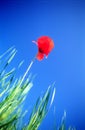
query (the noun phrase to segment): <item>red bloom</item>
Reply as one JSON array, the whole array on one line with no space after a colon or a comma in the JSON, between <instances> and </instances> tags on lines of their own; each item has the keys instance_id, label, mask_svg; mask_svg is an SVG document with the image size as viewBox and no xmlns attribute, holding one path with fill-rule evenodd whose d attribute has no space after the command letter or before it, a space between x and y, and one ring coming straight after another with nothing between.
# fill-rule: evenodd
<instances>
[{"instance_id":1,"label":"red bloom","mask_svg":"<svg viewBox=\"0 0 85 130\"><path fill-rule=\"evenodd\" d=\"M44 57L45 54L46 56L47 57L49 53L50 53L54 46L54 42L53 41L50 37L46 36L41 36L43 37L38 38L37 41L32 41L34 42L34 44L35 42L38 47L38 53L36 57L38 60L42 60Z\"/></svg>"}]
</instances>

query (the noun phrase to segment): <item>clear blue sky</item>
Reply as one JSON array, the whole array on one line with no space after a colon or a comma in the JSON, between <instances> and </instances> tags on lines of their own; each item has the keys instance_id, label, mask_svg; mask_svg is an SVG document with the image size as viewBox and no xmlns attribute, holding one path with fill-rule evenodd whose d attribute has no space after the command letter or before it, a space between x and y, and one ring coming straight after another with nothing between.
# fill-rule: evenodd
<instances>
[{"instance_id":1,"label":"clear blue sky","mask_svg":"<svg viewBox=\"0 0 85 130\"><path fill-rule=\"evenodd\" d=\"M54 114L53 115L54 105L56 108L56 120L57 124L60 123L64 110L66 110L67 114L67 126L71 125L76 126L78 130L85 130L85 57L85 29L85 2L81 0L70 1L52 0L4 0L2 1L0 0L0 54L1 54L10 47L14 45L18 51L12 66L17 66L20 61L24 59L25 63L19 73L20 76L24 73L32 58L36 55L37 51L37 47L32 43L32 40L36 40L39 36L45 35L50 36L54 40L55 46L54 50L50 54L48 58L40 62L38 61L35 62L30 71L33 74L38 74L34 82L34 86L28 96L28 100L26 102L27 105L33 105L38 97L40 95L44 92L49 85L56 81L56 96L53 105L46 118L43 122L39 130L48 130L46 129L52 130Z\"/></svg>"}]
</instances>

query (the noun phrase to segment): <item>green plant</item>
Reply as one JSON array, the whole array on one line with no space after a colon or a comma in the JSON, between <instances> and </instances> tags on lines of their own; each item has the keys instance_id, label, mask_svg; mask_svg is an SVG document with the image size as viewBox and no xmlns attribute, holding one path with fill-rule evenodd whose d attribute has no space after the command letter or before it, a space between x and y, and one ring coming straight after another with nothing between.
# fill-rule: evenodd
<instances>
[{"instance_id":1,"label":"green plant","mask_svg":"<svg viewBox=\"0 0 85 130\"><path fill-rule=\"evenodd\" d=\"M64 114L61 121L61 125L59 126L58 130L66 130L67 129L66 126L66 111L64 111ZM76 130L76 128L71 126L69 126L68 130ZM57 130L57 129L56 128L56 130Z\"/></svg>"},{"instance_id":2,"label":"green plant","mask_svg":"<svg viewBox=\"0 0 85 130\"><path fill-rule=\"evenodd\" d=\"M0 130L17 130L20 124L23 120L23 118L25 115L26 111L24 112L23 113L23 108L24 102L26 98L28 93L32 87L33 85L32 78L31 76L27 76L29 77L25 79L26 76L30 68L30 65L28 68L26 72L23 77L17 78L16 77L16 72L17 72L15 68L14 68L11 70L7 71L8 68L17 51L15 51L17 50L13 47L8 50L2 55L0 57ZM53 95L52 97L51 94L51 87L49 87L43 96L43 97L38 98L38 99L33 109L32 113L28 122L26 126L21 124L21 128L19 129L26 130L37 130L39 127L42 121L45 117L48 111L48 110L47 106L49 101L50 95L52 100L53 101L55 90L54 88ZM22 63L23 62L21 62L18 67L19 68L21 67ZM31 63L33 63L32 61Z\"/></svg>"},{"instance_id":3,"label":"green plant","mask_svg":"<svg viewBox=\"0 0 85 130\"><path fill-rule=\"evenodd\" d=\"M30 68L34 62L35 60L35 58L32 60L26 71L23 76L18 78L16 77L17 69L13 68L10 70L9 71L9 66L15 55L17 51L13 46L12 48L8 49L4 54L0 56L0 130L18 130L16 129L23 130L38 130L39 127L49 110L53 102L55 94L55 88L53 88L54 85L48 87L45 93L37 99L27 124L23 124L23 119L26 114L27 110L23 112L23 108L26 97L33 85L33 76L30 76L30 75L26 78L27 75ZM62 118L61 124L58 128L55 126L54 125L54 130L66 130L66 112L64 112L64 114ZM70 130L75 130L77 129L71 127L71 126L67 129ZM21 62L18 67L18 69L21 67L23 62ZM47 104L50 103L50 105ZM51 101L50 99L51 97ZM53 89L53 92L52 90Z\"/></svg>"}]
</instances>

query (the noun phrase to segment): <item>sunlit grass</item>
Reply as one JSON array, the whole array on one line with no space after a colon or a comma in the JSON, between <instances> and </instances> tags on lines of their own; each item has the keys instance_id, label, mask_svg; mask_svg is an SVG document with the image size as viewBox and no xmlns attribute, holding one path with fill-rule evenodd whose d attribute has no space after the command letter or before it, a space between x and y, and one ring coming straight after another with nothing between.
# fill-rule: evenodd
<instances>
[{"instance_id":1,"label":"sunlit grass","mask_svg":"<svg viewBox=\"0 0 85 130\"><path fill-rule=\"evenodd\" d=\"M28 122L26 126L21 124L21 127L17 125L20 125L20 120L22 123L25 112L22 111L23 107L23 104L26 98L28 93L32 87L33 85L32 81L30 76L25 80L22 82L24 76L19 78L16 78L16 69L14 68L8 72L7 71L7 67L9 67L9 65L14 57L16 53L17 52L15 48L10 48L10 49L6 51L3 55L0 56L0 130L17 130L19 128L23 130L37 130L39 127L42 121L45 117L48 111L48 109L47 107L51 93L51 87L49 87L43 96L43 97L38 98L38 99L34 107ZM19 68L21 66L22 62L19 64Z\"/></svg>"},{"instance_id":2,"label":"sunlit grass","mask_svg":"<svg viewBox=\"0 0 85 130\"><path fill-rule=\"evenodd\" d=\"M46 91L43 95L38 98L34 106L28 121L26 125L24 124L23 123L23 119L26 115L26 111L28 110L23 111L24 104L26 97L33 85L33 77L29 75L27 78L25 78L30 68L33 63L33 61L32 61L27 70L23 76L18 78L16 76L17 69L16 68L12 68L11 70L8 69L10 64L14 57L17 51L14 47L13 47L8 50L2 55L0 57L0 130L37 130L40 126L43 120L46 116L53 102L55 94L55 88L53 88L54 84L48 87ZM54 126L54 129L52 130L66 130L66 112L64 112L61 123L59 127ZM76 129L70 126L68 129L69 130L76 130ZM19 64L18 69L19 72L19 69L22 65L23 61Z\"/></svg>"},{"instance_id":3,"label":"sunlit grass","mask_svg":"<svg viewBox=\"0 0 85 130\"><path fill-rule=\"evenodd\" d=\"M56 126L54 130L76 130L76 128L71 126L70 125L67 129L66 120L66 111L64 111L64 114L63 114L60 126L56 128Z\"/></svg>"}]
</instances>

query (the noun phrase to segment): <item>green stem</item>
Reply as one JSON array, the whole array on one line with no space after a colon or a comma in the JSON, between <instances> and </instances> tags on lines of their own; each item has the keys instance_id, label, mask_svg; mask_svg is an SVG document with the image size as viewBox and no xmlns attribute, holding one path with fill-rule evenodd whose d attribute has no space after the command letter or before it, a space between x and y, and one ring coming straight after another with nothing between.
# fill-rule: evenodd
<instances>
[{"instance_id":1,"label":"green stem","mask_svg":"<svg viewBox=\"0 0 85 130\"><path fill-rule=\"evenodd\" d=\"M36 58L37 57L34 57L27 69L25 73L22 78L21 82L20 83L20 87L23 82L28 73L34 62Z\"/></svg>"}]
</instances>

